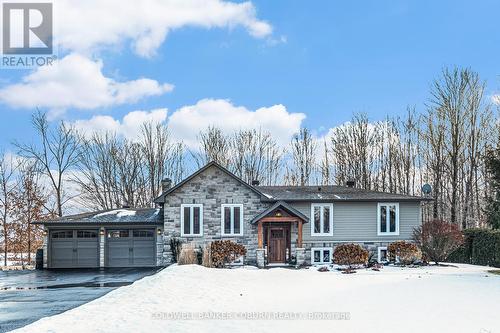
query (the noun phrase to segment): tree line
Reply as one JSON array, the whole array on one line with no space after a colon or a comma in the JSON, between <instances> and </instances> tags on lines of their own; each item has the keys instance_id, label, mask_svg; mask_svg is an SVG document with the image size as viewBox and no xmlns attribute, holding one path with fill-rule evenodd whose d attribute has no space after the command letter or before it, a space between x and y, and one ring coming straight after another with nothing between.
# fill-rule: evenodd
<instances>
[{"instance_id":1,"label":"tree line","mask_svg":"<svg viewBox=\"0 0 500 333\"><path fill-rule=\"evenodd\" d=\"M483 226L491 220L491 208L497 195L492 169L487 157L498 151L500 134L497 111L484 95L485 83L478 74L467 68L446 68L432 84L422 112L410 105L400 117L371 121L366 114L354 114L351 121L331 129L326 135L317 136L310 129L302 128L291 139L288 145L279 144L273 133L260 129L241 129L229 134L211 125L198 134L199 148L191 149L171 136L168 126L163 123L143 123L139 137L126 139L113 133L80 133L74 126L62 121L55 125L49 122L45 114L39 111L33 114L32 123L38 140L34 143L14 142L17 157L0 154L0 221L2 225L2 240L4 252L12 251L31 252L40 242L40 230L28 223L50 216L61 216L77 207L95 210L119 208L123 206L147 207L154 206L153 199L161 193L161 180L168 177L175 184L197 168L210 161L216 161L249 183L257 179L262 185L343 185L348 181L355 181L356 187L377 191L415 195L422 195L421 186L428 182L432 187L432 202L424 208L424 217L447 220L464 228Z\"/></svg>"}]
</instances>

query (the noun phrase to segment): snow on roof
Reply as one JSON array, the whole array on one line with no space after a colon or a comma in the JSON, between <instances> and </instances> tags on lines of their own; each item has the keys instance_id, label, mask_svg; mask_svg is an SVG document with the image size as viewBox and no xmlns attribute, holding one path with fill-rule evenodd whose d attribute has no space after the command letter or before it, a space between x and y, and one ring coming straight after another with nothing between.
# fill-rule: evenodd
<instances>
[{"instance_id":1,"label":"snow on roof","mask_svg":"<svg viewBox=\"0 0 500 333\"><path fill-rule=\"evenodd\" d=\"M160 214L161 209L157 208L120 208L122 209L102 210L104 211L89 212L75 215L65 216L53 220L41 221L42 224L47 223L143 223L147 222L156 223L161 223L163 219L163 214Z\"/></svg>"},{"instance_id":2,"label":"snow on roof","mask_svg":"<svg viewBox=\"0 0 500 333\"><path fill-rule=\"evenodd\" d=\"M115 215L118 217L130 216L134 216L136 215L136 211L135 210L125 209L116 209L118 210L107 211L93 216L93 218L102 217L102 216L111 215Z\"/></svg>"}]
</instances>

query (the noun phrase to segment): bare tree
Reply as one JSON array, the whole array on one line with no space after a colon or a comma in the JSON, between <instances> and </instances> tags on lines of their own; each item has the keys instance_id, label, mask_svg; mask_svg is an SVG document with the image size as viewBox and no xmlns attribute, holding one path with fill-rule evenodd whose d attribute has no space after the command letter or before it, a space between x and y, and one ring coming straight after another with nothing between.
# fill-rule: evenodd
<instances>
[{"instance_id":1,"label":"bare tree","mask_svg":"<svg viewBox=\"0 0 500 333\"><path fill-rule=\"evenodd\" d=\"M311 175L316 165L316 144L310 132L307 128L302 128L299 133L293 136L290 146L292 160L291 166L288 167L285 181L288 183L302 186L309 185L311 179Z\"/></svg>"},{"instance_id":2,"label":"bare tree","mask_svg":"<svg viewBox=\"0 0 500 333\"><path fill-rule=\"evenodd\" d=\"M45 204L48 199L40 180L41 173L36 162L27 160L20 166L18 176L18 185L11 194L12 202L10 213L13 219L13 249L16 254L19 255L22 262L26 261L29 265L31 262L31 255L33 251L41 246L42 240L42 227L34 225L31 223L53 215L45 210ZM22 253L28 253L25 259Z\"/></svg>"},{"instance_id":3,"label":"bare tree","mask_svg":"<svg viewBox=\"0 0 500 333\"><path fill-rule=\"evenodd\" d=\"M281 154L277 144L270 133L255 130L241 130L235 133L230 139L230 147L232 159L230 163L230 169L234 171L237 176L250 183L254 180L258 180L265 184L274 184L278 176Z\"/></svg>"},{"instance_id":4,"label":"bare tree","mask_svg":"<svg viewBox=\"0 0 500 333\"><path fill-rule=\"evenodd\" d=\"M64 187L65 189L66 176L69 170L76 165L79 159L80 143L78 136L74 128L61 121L55 128L51 128L47 119L46 114L39 111L32 116L32 123L39 140L38 144L25 144L14 142L14 144L18 149L20 155L37 162L41 166L41 170L50 180L55 196L57 215L63 216L63 206L69 198L65 198Z\"/></svg>"},{"instance_id":5,"label":"bare tree","mask_svg":"<svg viewBox=\"0 0 500 333\"><path fill-rule=\"evenodd\" d=\"M3 239L4 266L7 266L7 258L8 254L10 233L9 222L9 213L12 208L12 193L16 187L16 183L14 179L16 167L15 163L11 157L2 152L0 156L0 221L2 225Z\"/></svg>"},{"instance_id":6,"label":"bare tree","mask_svg":"<svg viewBox=\"0 0 500 333\"><path fill-rule=\"evenodd\" d=\"M184 173L183 161L184 151L184 144L172 142L170 138L170 134L166 125L159 123L150 123L142 124L142 133L140 142L139 142L145 163L145 171L150 194L148 194L151 198L155 198L160 194L161 188L161 181L165 178L169 178L175 183L180 181Z\"/></svg>"},{"instance_id":7,"label":"bare tree","mask_svg":"<svg viewBox=\"0 0 500 333\"><path fill-rule=\"evenodd\" d=\"M199 168L211 161L214 161L225 167L229 167L231 161L230 150L231 149L230 142L230 137L224 133L221 129L210 125L206 130L199 133L198 140L200 144L200 148L199 152L191 152L192 155L198 167Z\"/></svg>"}]
</instances>

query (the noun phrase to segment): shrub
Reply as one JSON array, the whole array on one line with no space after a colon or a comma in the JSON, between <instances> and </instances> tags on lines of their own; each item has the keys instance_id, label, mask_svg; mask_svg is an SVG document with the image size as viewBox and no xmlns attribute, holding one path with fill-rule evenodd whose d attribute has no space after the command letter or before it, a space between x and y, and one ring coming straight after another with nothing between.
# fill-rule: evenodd
<instances>
[{"instance_id":1,"label":"shrub","mask_svg":"<svg viewBox=\"0 0 500 333\"><path fill-rule=\"evenodd\" d=\"M174 262L178 262L183 242L179 239L174 237L170 239L170 247L172 254Z\"/></svg>"},{"instance_id":2,"label":"shrub","mask_svg":"<svg viewBox=\"0 0 500 333\"><path fill-rule=\"evenodd\" d=\"M210 243L210 254L211 258L212 266L218 268L222 268L231 263L241 256L246 255L246 248L242 245L232 241L228 240L220 240Z\"/></svg>"},{"instance_id":3,"label":"shrub","mask_svg":"<svg viewBox=\"0 0 500 333\"><path fill-rule=\"evenodd\" d=\"M335 247L333 254L333 259L334 263L341 265L348 265L350 270L353 265L362 265L367 264L369 254L367 250L357 244L342 244Z\"/></svg>"},{"instance_id":4,"label":"shrub","mask_svg":"<svg viewBox=\"0 0 500 333\"><path fill-rule=\"evenodd\" d=\"M487 229L471 229L464 232L467 242L471 245L466 249L469 251L470 259L469 263L480 265L484 265L500 267L500 231Z\"/></svg>"},{"instance_id":5,"label":"shrub","mask_svg":"<svg viewBox=\"0 0 500 333\"><path fill-rule=\"evenodd\" d=\"M179 255L178 262L179 265L198 264L198 261L197 252L193 243L189 243L187 244L183 244Z\"/></svg>"},{"instance_id":6,"label":"shrub","mask_svg":"<svg viewBox=\"0 0 500 333\"><path fill-rule=\"evenodd\" d=\"M452 262L494 266L496 267L500 267L500 231L487 229L475 228L470 229L463 230L464 239L464 243L457 249L448 256L447 261Z\"/></svg>"},{"instance_id":7,"label":"shrub","mask_svg":"<svg viewBox=\"0 0 500 333\"><path fill-rule=\"evenodd\" d=\"M396 258L398 258L400 263L404 265L408 265L418 261L421 259L421 252L415 244L404 241L395 241L397 242L390 243L387 249L390 261L396 261Z\"/></svg>"},{"instance_id":8,"label":"shrub","mask_svg":"<svg viewBox=\"0 0 500 333\"><path fill-rule=\"evenodd\" d=\"M437 264L443 261L463 243L463 237L457 225L438 220L434 220L423 223L422 226L415 228L413 234L413 239L420 248L425 258L429 260L433 261Z\"/></svg>"}]
</instances>

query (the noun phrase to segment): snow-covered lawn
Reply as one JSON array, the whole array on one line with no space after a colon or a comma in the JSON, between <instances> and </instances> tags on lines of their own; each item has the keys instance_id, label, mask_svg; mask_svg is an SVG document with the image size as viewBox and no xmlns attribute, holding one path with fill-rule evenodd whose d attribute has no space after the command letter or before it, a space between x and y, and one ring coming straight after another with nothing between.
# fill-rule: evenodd
<instances>
[{"instance_id":1,"label":"snow-covered lawn","mask_svg":"<svg viewBox=\"0 0 500 333\"><path fill-rule=\"evenodd\" d=\"M193 265L187 266L172 266L156 274L111 292L101 298L59 315L42 319L17 331L22 332L250 332L430 332L470 332L475 333L500 332L500 276L485 272L490 268L470 265L459 265L455 267L428 267L410 268L384 267L381 271L361 270L354 274L342 274L337 271L319 272L314 268L298 270L279 268L264 270L252 268L224 269L211 269ZM284 317L318 315L326 312L325 316L337 316L337 320L277 320L261 319L265 316L280 316ZM246 317L262 317L257 320L242 320ZM175 316L185 316L184 320L174 319ZM238 321L227 316L240 316ZM210 316L218 316L218 319L206 319Z\"/></svg>"}]
</instances>

